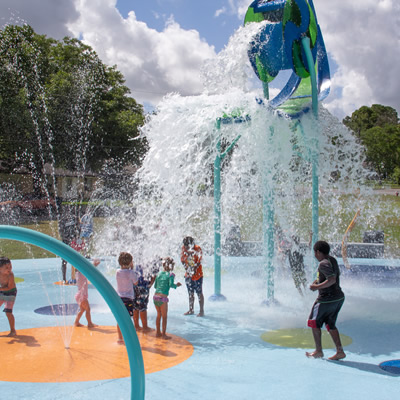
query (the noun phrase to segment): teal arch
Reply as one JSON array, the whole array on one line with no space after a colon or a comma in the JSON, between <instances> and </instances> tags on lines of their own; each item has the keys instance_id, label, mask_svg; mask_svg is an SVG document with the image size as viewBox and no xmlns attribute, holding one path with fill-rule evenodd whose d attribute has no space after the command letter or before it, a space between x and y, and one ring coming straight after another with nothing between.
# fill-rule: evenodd
<instances>
[{"instance_id":1,"label":"teal arch","mask_svg":"<svg viewBox=\"0 0 400 400\"><path fill-rule=\"evenodd\" d=\"M74 266L87 277L100 293L107 303L115 317L123 335L126 345L131 374L131 399L145 400L145 376L143 359L139 341L131 320L120 298L115 290L109 282L89 261L74 250L62 242L45 234L28 229L19 227L0 225L0 239L8 239L20 241L35 245L51 252L61 257Z\"/></svg>"}]
</instances>

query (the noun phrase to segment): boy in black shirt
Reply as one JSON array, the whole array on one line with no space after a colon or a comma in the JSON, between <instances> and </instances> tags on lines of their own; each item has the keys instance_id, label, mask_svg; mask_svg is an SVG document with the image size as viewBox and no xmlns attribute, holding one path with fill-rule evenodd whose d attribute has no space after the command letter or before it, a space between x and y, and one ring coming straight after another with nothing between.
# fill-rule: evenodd
<instances>
[{"instance_id":1,"label":"boy in black shirt","mask_svg":"<svg viewBox=\"0 0 400 400\"><path fill-rule=\"evenodd\" d=\"M314 291L318 290L319 294L313 306L308 321L308 325L312 330L316 348L314 352L306 352L306 357L319 358L323 357L321 338L321 326L325 323L328 330L336 347L336 354L328 359L331 360L339 360L346 357L341 342L339 332L336 327L336 319L344 301L344 294L341 289L340 284L340 272L338 264L335 258L329 255L330 247L328 243L324 241L317 241L314 246L314 252L315 256L319 262L317 279L310 285L310 290Z\"/></svg>"}]
</instances>

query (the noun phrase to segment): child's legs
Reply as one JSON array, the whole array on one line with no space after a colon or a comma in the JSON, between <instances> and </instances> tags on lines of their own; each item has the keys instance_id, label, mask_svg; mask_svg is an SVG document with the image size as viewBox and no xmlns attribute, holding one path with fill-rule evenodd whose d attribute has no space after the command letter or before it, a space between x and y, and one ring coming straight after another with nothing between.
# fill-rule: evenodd
<instances>
[{"instance_id":1,"label":"child's legs","mask_svg":"<svg viewBox=\"0 0 400 400\"><path fill-rule=\"evenodd\" d=\"M88 324L88 326L93 325L92 323L91 316L90 307L89 303L87 299L85 299L81 301L79 305L80 308L75 321L75 324L78 324L81 317L82 317L83 313L86 313L86 317Z\"/></svg>"},{"instance_id":2,"label":"child's legs","mask_svg":"<svg viewBox=\"0 0 400 400\"><path fill-rule=\"evenodd\" d=\"M147 316L147 310L144 310L139 312L141 323L142 321L142 325L143 329L148 329Z\"/></svg>"},{"instance_id":3,"label":"child's legs","mask_svg":"<svg viewBox=\"0 0 400 400\"><path fill-rule=\"evenodd\" d=\"M0 307L4 302L5 306L4 311L7 317L9 323L10 329L10 334L15 334L15 318L13 314L13 309L15 301L15 298L11 299L13 300L4 300L0 301Z\"/></svg>"},{"instance_id":4,"label":"child's legs","mask_svg":"<svg viewBox=\"0 0 400 400\"><path fill-rule=\"evenodd\" d=\"M336 329L331 329L330 328L329 333L335 345L337 352L343 352L343 349L340 337L339 331Z\"/></svg>"},{"instance_id":5,"label":"child's legs","mask_svg":"<svg viewBox=\"0 0 400 400\"><path fill-rule=\"evenodd\" d=\"M161 307L162 326L162 334L164 335L166 334L167 322L168 304L166 301Z\"/></svg>"},{"instance_id":6,"label":"child's legs","mask_svg":"<svg viewBox=\"0 0 400 400\"><path fill-rule=\"evenodd\" d=\"M146 288L142 290L140 298L139 311L140 319L142 323L142 327L144 330L148 330L147 314L147 310L149 299L149 290L150 289Z\"/></svg>"},{"instance_id":7,"label":"child's legs","mask_svg":"<svg viewBox=\"0 0 400 400\"><path fill-rule=\"evenodd\" d=\"M321 328L312 328L312 331L315 344L315 348L317 352L322 352L322 347L321 332Z\"/></svg>"},{"instance_id":8,"label":"child's legs","mask_svg":"<svg viewBox=\"0 0 400 400\"><path fill-rule=\"evenodd\" d=\"M185 278L185 282L187 287L189 299L189 312L192 313L193 313L194 309L194 293L193 282L191 278Z\"/></svg>"},{"instance_id":9,"label":"child's legs","mask_svg":"<svg viewBox=\"0 0 400 400\"><path fill-rule=\"evenodd\" d=\"M117 325L118 341L123 341L123 338L122 333L120 329L119 325Z\"/></svg>"},{"instance_id":10,"label":"child's legs","mask_svg":"<svg viewBox=\"0 0 400 400\"><path fill-rule=\"evenodd\" d=\"M204 296L202 290L203 278L198 279L200 280L194 281L194 288L197 294L199 302L200 309L200 313L201 315L204 314Z\"/></svg>"},{"instance_id":11,"label":"child's legs","mask_svg":"<svg viewBox=\"0 0 400 400\"><path fill-rule=\"evenodd\" d=\"M161 306L155 305L157 313L156 322L156 334L157 336L161 335L160 325L161 319L161 314L162 316L161 310Z\"/></svg>"},{"instance_id":12,"label":"child's legs","mask_svg":"<svg viewBox=\"0 0 400 400\"><path fill-rule=\"evenodd\" d=\"M139 329L140 328L139 323L139 310L135 309L134 308L133 315L133 320L135 328L135 329Z\"/></svg>"},{"instance_id":13,"label":"child's legs","mask_svg":"<svg viewBox=\"0 0 400 400\"><path fill-rule=\"evenodd\" d=\"M7 312L5 313L8 319L9 324L10 328L10 333L15 333L15 318L12 312Z\"/></svg>"},{"instance_id":14,"label":"child's legs","mask_svg":"<svg viewBox=\"0 0 400 400\"><path fill-rule=\"evenodd\" d=\"M194 293L193 291L189 291L189 309L192 313L194 310Z\"/></svg>"},{"instance_id":15,"label":"child's legs","mask_svg":"<svg viewBox=\"0 0 400 400\"><path fill-rule=\"evenodd\" d=\"M75 326L82 326L79 321L83 314L85 310L83 305L83 301L79 302L78 301L79 308L75 321Z\"/></svg>"},{"instance_id":16,"label":"child's legs","mask_svg":"<svg viewBox=\"0 0 400 400\"><path fill-rule=\"evenodd\" d=\"M88 300L84 300L83 304L84 304L86 314L86 318L88 323L88 326L92 326L93 325L91 317L91 311L90 306Z\"/></svg>"},{"instance_id":17,"label":"child's legs","mask_svg":"<svg viewBox=\"0 0 400 400\"><path fill-rule=\"evenodd\" d=\"M62 280L65 281L66 281L67 264L67 261L66 260L62 260L62 264L61 268L62 272Z\"/></svg>"}]
</instances>

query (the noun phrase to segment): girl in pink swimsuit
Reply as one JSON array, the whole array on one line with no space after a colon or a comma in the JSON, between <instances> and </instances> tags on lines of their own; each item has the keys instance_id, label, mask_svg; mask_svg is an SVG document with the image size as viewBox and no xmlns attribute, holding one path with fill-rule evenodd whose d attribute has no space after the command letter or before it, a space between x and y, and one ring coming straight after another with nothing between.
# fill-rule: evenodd
<instances>
[{"instance_id":1,"label":"girl in pink swimsuit","mask_svg":"<svg viewBox=\"0 0 400 400\"><path fill-rule=\"evenodd\" d=\"M88 300L88 281L86 277L80 272L76 270L76 274L77 286L78 290L75 296L75 298L79 306L79 310L75 320L74 325L78 327L84 326L80 323L80 319L84 312L86 317L88 324L88 329L96 326L91 319L91 315L90 306ZM100 260L94 260L93 263L96 268L100 264Z\"/></svg>"}]
</instances>

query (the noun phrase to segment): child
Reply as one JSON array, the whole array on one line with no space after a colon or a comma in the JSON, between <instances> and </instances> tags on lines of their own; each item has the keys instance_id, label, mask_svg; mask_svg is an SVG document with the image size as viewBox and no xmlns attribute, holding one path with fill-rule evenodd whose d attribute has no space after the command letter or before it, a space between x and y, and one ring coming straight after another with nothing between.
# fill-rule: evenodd
<instances>
[{"instance_id":1,"label":"child","mask_svg":"<svg viewBox=\"0 0 400 400\"><path fill-rule=\"evenodd\" d=\"M163 271L159 272L155 280L155 293L153 299L157 311L156 326L156 337L161 337L164 339L170 339L170 337L166 335L167 320L168 304L168 298L170 287L175 289L181 285L181 283L174 284L174 278L175 276L172 272L174 268L174 262L172 258L168 257L163 260L162 264L163 268ZM162 319L162 333L160 327L161 317Z\"/></svg>"},{"instance_id":2,"label":"child","mask_svg":"<svg viewBox=\"0 0 400 400\"><path fill-rule=\"evenodd\" d=\"M306 275L304 261L304 256L300 248L300 239L297 235L292 235L293 245L290 249L288 255L289 263L291 270L293 279L295 286L301 295L303 296L303 288L306 289L307 280Z\"/></svg>"},{"instance_id":3,"label":"child","mask_svg":"<svg viewBox=\"0 0 400 400\"><path fill-rule=\"evenodd\" d=\"M88 300L88 280L81 272L77 270L76 273L76 281L78 290L75 296L75 298L79 306L79 310L74 323L75 327L80 327L84 326L80 323L80 319L84 312L86 317L88 323L87 328L92 328L98 326L92 323L91 317L91 313L90 306ZM96 268L100 263L100 260L96 259L92 262Z\"/></svg>"},{"instance_id":4,"label":"child","mask_svg":"<svg viewBox=\"0 0 400 400\"><path fill-rule=\"evenodd\" d=\"M131 254L126 252L121 252L119 256L118 260L120 267L117 271L116 276L117 286L117 290L118 294L123 302L130 316L133 317L134 287L137 283L138 279L137 274L133 270L133 258ZM117 344L124 344L122 333L118 325L117 324L118 339Z\"/></svg>"},{"instance_id":5,"label":"child","mask_svg":"<svg viewBox=\"0 0 400 400\"><path fill-rule=\"evenodd\" d=\"M89 213L85 213L80 220L80 237L85 239L87 240L91 238L93 234L93 218L91 214Z\"/></svg>"},{"instance_id":6,"label":"child","mask_svg":"<svg viewBox=\"0 0 400 400\"><path fill-rule=\"evenodd\" d=\"M336 326L336 321L340 310L344 302L345 297L340 285L340 270L336 259L329 255L330 247L328 243L324 241L317 241L314 245L314 253L315 257L319 262L317 279L310 285L310 290L314 291L318 291L318 296L312 308L307 325L312 328L313 337L315 342L315 351L311 352L306 352L306 356L312 358L323 358L323 354L321 338L321 327L325 324L336 348L336 354L329 358L329 360L339 360L346 357L341 342L339 332Z\"/></svg>"},{"instance_id":7,"label":"child","mask_svg":"<svg viewBox=\"0 0 400 400\"><path fill-rule=\"evenodd\" d=\"M79 238L77 234L76 237L71 241L70 246L72 248L76 251L83 255L84 255L85 249L85 242L80 238ZM76 271L75 267L71 266L71 278L68 282L68 284L72 284L72 285L77 283L76 278Z\"/></svg>"},{"instance_id":8,"label":"child","mask_svg":"<svg viewBox=\"0 0 400 400\"><path fill-rule=\"evenodd\" d=\"M0 257L0 306L5 303L4 311L8 319L9 324L10 328L10 332L7 336L11 337L17 335L15 328L15 319L13 313L12 313L17 293L17 289L15 283L14 275L12 271L12 267L11 262L7 257Z\"/></svg>"},{"instance_id":9,"label":"child","mask_svg":"<svg viewBox=\"0 0 400 400\"><path fill-rule=\"evenodd\" d=\"M147 309L149 298L149 291L155 280L155 276L148 273L145 275L141 266L142 265L137 265L135 271L138 277L138 281L136 286L134 286L134 296L135 296L133 304L134 311L133 316L134 325L136 330L142 329L145 334L151 330L148 326L147 321ZM140 328L139 323L139 316L142 323L142 328Z\"/></svg>"},{"instance_id":10,"label":"child","mask_svg":"<svg viewBox=\"0 0 400 400\"><path fill-rule=\"evenodd\" d=\"M195 291L198 297L200 310L197 316L202 318L204 315L204 306L203 283L202 256L202 250L195 242L193 238L188 236L183 239L183 244L181 252L181 261L185 270L185 282L187 287L189 298L189 310L183 314L186 315L194 315L194 307Z\"/></svg>"}]
</instances>

